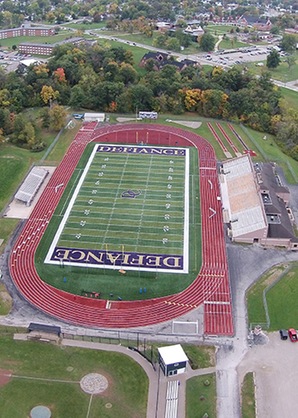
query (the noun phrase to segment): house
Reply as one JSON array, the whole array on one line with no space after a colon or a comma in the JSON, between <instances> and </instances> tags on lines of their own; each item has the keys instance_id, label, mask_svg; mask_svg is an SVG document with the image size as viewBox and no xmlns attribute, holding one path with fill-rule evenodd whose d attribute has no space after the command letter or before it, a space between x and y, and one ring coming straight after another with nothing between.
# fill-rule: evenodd
<instances>
[{"instance_id":1,"label":"house","mask_svg":"<svg viewBox=\"0 0 298 418\"><path fill-rule=\"evenodd\" d=\"M171 376L184 373L186 371L186 367L189 360L180 344L175 345L158 348L159 359L159 363L162 370L165 376Z\"/></svg>"},{"instance_id":2,"label":"house","mask_svg":"<svg viewBox=\"0 0 298 418\"><path fill-rule=\"evenodd\" d=\"M156 25L156 29L161 32L166 32L171 29L172 29L173 25L172 23L166 22L162 21L164 22L157 22Z\"/></svg>"},{"instance_id":3,"label":"house","mask_svg":"<svg viewBox=\"0 0 298 418\"><path fill-rule=\"evenodd\" d=\"M200 21L194 20L196 21L190 21L187 23L187 27L185 28L183 32L186 34L196 37L201 36L204 34L204 31L200 25Z\"/></svg>"},{"instance_id":4,"label":"house","mask_svg":"<svg viewBox=\"0 0 298 418\"><path fill-rule=\"evenodd\" d=\"M249 26L259 31L268 31L272 28L272 24L269 18L268 17L264 18L261 18L257 16L251 15L243 15L237 18L237 24L241 25L242 26Z\"/></svg>"},{"instance_id":5,"label":"house","mask_svg":"<svg viewBox=\"0 0 298 418\"><path fill-rule=\"evenodd\" d=\"M200 65L196 62L188 59L185 59L180 61L172 59L169 59L170 54L159 52L147 52L142 58L139 64L140 67L145 67L145 66L148 61L149 60L153 60L154 64L153 68L156 72L162 68L167 65L171 65L176 67L180 72L188 66L198 66Z\"/></svg>"}]
</instances>

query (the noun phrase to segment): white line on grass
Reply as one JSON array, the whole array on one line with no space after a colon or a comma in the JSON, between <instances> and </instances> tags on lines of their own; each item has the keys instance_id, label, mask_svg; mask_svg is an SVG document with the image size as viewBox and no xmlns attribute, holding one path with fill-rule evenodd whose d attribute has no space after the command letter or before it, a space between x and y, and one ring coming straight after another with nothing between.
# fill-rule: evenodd
<instances>
[{"instance_id":1,"label":"white line on grass","mask_svg":"<svg viewBox=\"0 0 298 418\"><path fill-rule=\"evenodd\" d=\"M77 182L78 177L81 175L82 170L80 169L78 173L71 189L68 195L72 195L73 191L74 188ZM59 214L60 217L64 211L64 209L68 201L68 197L67 200L66 198L63 206Z\"/></svg>"},{"instance_id":2,"label":"white line on grass","mask_svg":"<svg viewBox=\"0 0 298 418\"><path fill-rule=\"evenodd\" d=\"M152 163L153 159L153 155L151 155L150 162L147 173L147 177L145 186L145 190L143 196L143 200L142 207L140 215L139 224L137 235L136 244L135 248L137 252L140 232L142 225L142 221L144 213L144 209L148 187L151 171Z\"/></svg>"},{"instance_id":3,"label":"white line on grass","mask_svg":"<svg viewBox=\"0 0 298 418\"><path fill-rule=\"evenodd\" d=\"M128 153L126 156L126 157L122 170L120 181L119 180L117 191L116 191L113 203L113 205L111 208L109 220L107 223L107 227L105 233L103 237L103 243L104 245L108 232L110 225L111 227L111 222L114 212L116 203L118 196L119 191L122 184L123 179L125 171L126 166L128 161L129 155Z\"/></svg>"},{"instance_id":4,"label":"white line on grass","mask_svg":"<svg viewBox=\"0 0 298 418\"><path fill-rule=\"evenodd\" d=\"M11 377L20 379L33 380L49 382L62 383L66 383L77 384L81 383L78 381L74 381L55 379L48 378L44 378L25 376L15 375L11 375Z\"/></svg>"},{"instance_id":5,"label":"white line on grass","mask_svg":"<svg viewBox=\"0 0 298 418\"><path fill-rule=\"evenodd\" d=\"M51 245L45 259L45 263L51 263L51 255L52 255L54 251L60 236L64 228L70 213L74 204L76 200L80 189L88 172L98 147L98 145L95 145L90 157L85 167L77 185L75 189L71 199L65 213L59 226L57 230Z\"/></svg>"},{"instance_id":6,"label":"white line on grass","mask_svg":"<svg viewBox=\"0 0 298 418\"><path fill-rule=\"evenodd\" d=\"M86 418L88 418L90 413L92 400L93 399L93 395L91 394L89 402L88 407Z\"/></svg>"}]
</instances>

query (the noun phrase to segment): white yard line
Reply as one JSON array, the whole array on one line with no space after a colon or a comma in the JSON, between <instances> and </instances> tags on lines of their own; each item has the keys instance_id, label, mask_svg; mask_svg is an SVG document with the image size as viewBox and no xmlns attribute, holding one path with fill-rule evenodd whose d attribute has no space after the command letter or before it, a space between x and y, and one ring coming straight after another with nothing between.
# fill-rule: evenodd
<instances>
[{"instance_id":1,"label":"white yard line","mask_svg":"<svg viewBox=\"0 0 298 418\"><path fill-rule=\"evenodd\" d=\"M111 220L112 220L115 208L116 202L118 198L120 188L122 184L123 179L129 156L129 154L126 154L126 159L122 169L121 177L119 182L118 183L118 187L116 192L115 195L112 207L111 207L109 220L107 223L107 227L105 233L103 237L103 245L105 245L105 243L108 231L111 224Z\"/></svg>"},{"instance_id":2,"label":"white yard line","mask_svg":"<svg viewBox=\"0 0 298 418\"><path fill-rule=\"evenodd\" d=\"M78 194L85 178L88 172L99 145L95 145L93 150L87 163L79 181L75 189L72 197L60 224L47 254L45 259L45 263L59 264L60 262L61 261L53 262L50 260L51 256L53 253L62 232L64 228L70 213L75 202Z\"/></svg>"},{"instance_id":3,"label":"white yard line","mask_svg":"<svg viewBox=\"0 0 298 418\"><path fill-rule=\"evenodd\" d=\"M153 160L153 155L151 155L150 162L148 169L147 176L143 198L142 208L139 221L139 224L137 236L135 250L137 251L139 239L140 231L142 226L142 222L144 213L144 208L146 200L147 191L151 173L152 162Z\"/></svg>"}]
</instances>

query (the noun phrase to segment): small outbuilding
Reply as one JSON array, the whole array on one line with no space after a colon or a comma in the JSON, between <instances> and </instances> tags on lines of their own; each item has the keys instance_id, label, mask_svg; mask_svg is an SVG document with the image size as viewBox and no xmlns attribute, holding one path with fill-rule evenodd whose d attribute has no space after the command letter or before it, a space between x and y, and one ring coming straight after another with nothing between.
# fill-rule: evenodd
<instances>
[{"instance_id":1,"label":"small outbuilding","mask_svg":"<svg viewBox=\"0 0 298 418\"><path fill-rule=\"evenodd\" d=\"M160 366L163 371L165 376L171 376L184 373L186 371L186 367L189 360L180 344L170 346L158 348L159 358L159 362Z\"/></svg>"},{"instance_id":2,"label":"small outbuilding","mask_svg":"<svg viewBox=\"0 0 298 418\"><path fill-rule=\"evenodd\" d=\"M98 122L104 122L105 120L105 113L85 113L84 117L84 121L87 122L97 121Z\"/></svg>"}]
</instances>

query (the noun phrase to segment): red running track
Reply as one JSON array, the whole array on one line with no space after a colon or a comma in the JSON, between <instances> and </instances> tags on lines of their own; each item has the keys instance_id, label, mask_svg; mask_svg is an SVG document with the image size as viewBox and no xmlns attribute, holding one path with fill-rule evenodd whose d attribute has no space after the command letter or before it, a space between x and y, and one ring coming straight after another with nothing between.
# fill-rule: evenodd
<instances>
[{"instance_id":1,"label":"red running track","mask_svg":"<svg viewBox=\"0 0 298 418\"><path fill-rule=\"evenodd\" d=\"M218 128L221 132L233 150L236 156L240 153L237 148L232 141L220 123L216 123L216 124Z\"/></svg>"},{"instance_id":2,"label":"red running track","mask_svg":"<svg viewBox=\"0 0 298 418\"><path fill-rule=\"evenodd\" d=\"M64 321L87 327L110 328L122 328L141 327L160 323L174 319L204 304L204 334L221 335L233 335L233 323L225 242L222 219L221 204L218 198L220 194L216 168L216 159L213 148L207 141L197 135L178 128L172 128L159 125L134 124L109 126L97 129L95 122L83 126L69 148L60 164L56 169L31 214L15 244L9 260L10 274L18 290L34 306L49 315ZM63 188L55 189L58 184L67 184L87 144L92 141L96 142L131 143L142 142L157 145L184 146L195 146L198 151L200 164L199 171L200 182L202 225L202 267L197 277L191 285L182 292L170 296L142 301L111 301L108 310L105 300L97 300L71 294L57 289L43 282L38 275L34 262L35 252L59 201L63 192Z\"/></svg>"},{"instance_id":3,"label":"red running track","mask_svg":"<svg viewBox=\"0 0 298 418\"><path fill-rule=\"evenodd\" d=\"M211 123L207 123L207 125L209 129L213 135L216 140L219 144L221 148L224 153L228 153L229 152L228 150L219 136L213 127Z\"/></svg>"}]
</instances>

